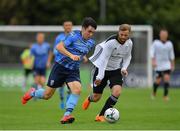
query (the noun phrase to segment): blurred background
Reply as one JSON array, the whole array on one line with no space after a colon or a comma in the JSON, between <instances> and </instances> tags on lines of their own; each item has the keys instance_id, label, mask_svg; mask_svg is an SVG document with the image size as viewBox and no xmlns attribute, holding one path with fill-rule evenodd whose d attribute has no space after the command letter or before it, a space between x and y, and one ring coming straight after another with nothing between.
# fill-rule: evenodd
<instances>
[{"instance_id":1,"label":"blurred background","mask_svg":"<svg viewBox=\"0 0 180 131\"><path fill-rule=\"evenodd\" d=\"M153 73L149 56L149 44L151 44L153 40L159 38L159 30L162 28L166 28L169 32L169 39L173 42L176 59L176 69L172 76L171 85L174 87L180 87L180 72L179 68L180 60L180 25L179 27L180 19L180 1L178 0L137 0L130 1L124 0L75 0L77 1L69 0L39 0L35 1L31 0L0 0L0 69L1 73L0 80L1 85L8 86L10 81L13 88L13 85L20 86L21 77L22 71L21 73L22 66L20 60L20 56L23 50L28 47L29 44L35 42L35 36L37 32L44 32L46 35L46 41L50 43L52 48L53 46L55 37L63 31L62 24L64 20L71 20L74 25L81 25L82 19L87 16L93 17L97 21L98 25L103 25L102 27L97 29L95 36L96 44L109 36L117 32L118 26L123 23L127 23L133 25L132 32L132 39L134 43L132 63L129 68L130 74L125 83L127 86L138 87L149 87L152 85ZM87 70L87 78L90 80L90 63L82 66ZM19 77L16 76L19 72ZM9 71L8 75L5 74Z\"/></svg>"}]
</instances>

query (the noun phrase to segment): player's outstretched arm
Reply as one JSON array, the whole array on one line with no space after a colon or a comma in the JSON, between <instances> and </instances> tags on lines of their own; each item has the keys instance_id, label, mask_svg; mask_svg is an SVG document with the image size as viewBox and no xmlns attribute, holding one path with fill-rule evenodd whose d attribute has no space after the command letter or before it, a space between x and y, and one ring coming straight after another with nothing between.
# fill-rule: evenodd
<instances>
[{"instance_id":1,"label":"player's outstretched arm","mask_svg":"<svg viewBox=\"0 0 180 131\"><path fill-rule=\"evenodd\" d=\"M106 43L102 48L102 52L98 58L97 58L96 62L97 62L99 66L97 66L98 70L98 75L97 73L95 84L98 85L100 84L102 79L104 78L105 70L107 66L108 62L114 48L113 47L111 44L112 43Z\"/></svg>"}]
</instances>

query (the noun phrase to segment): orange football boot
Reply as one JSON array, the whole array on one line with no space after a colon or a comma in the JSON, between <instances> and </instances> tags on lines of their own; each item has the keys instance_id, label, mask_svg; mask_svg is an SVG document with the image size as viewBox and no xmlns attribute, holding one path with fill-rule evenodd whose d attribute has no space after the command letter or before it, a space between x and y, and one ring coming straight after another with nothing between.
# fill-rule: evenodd
<instances>
[{"instance_id":1,"label":"orange football boot","mask_svg":"<svg viewBox=\"0 0 180 131\"><path fill-rule=\"evenodd\" d=\"M63 117L60 122L62 123L60 124L69 124L74 122L75 118L71 115L65 115L67 116L63 116Z\"/></svg>"},{"instance_id":2,"label":"orange football boot","mask_svg":"<svg viewBox=\"0 0 180 131\"><path fill-rule=\"evenodd\" d=\"M98 114L95 119L95 121L100 122L105 122L106 121L104 116L99 116L99 114Z\"/></svg>"},{"instance_id":3,"label":"orange football boot","mask_svg":"<svg viewBox=\"0 0 180 131\"><path fill-rule=\"evenodd\" d=\"M83 110L87 110L88 106L89 108L90 103L89 98L88 100L88 96L84 101L82 105Z\"/></svg>"},{"instance_id":4,"label":"orange football boot","mask_svg":"<svg viewBox=\"0 0 180 131\"><path fill-rule=\"evenodd\" d=\"M26 104L33 96L30 95L32 94L30 93L35 92L35 88L30 88L29 91L26 92L22 98L22 104Z\"/></svg>"}]
</instances>

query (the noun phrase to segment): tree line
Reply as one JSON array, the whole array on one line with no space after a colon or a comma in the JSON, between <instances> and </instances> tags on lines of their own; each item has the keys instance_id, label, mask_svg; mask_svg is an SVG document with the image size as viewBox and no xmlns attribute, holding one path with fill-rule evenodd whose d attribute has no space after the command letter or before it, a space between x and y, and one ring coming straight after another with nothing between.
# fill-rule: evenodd
<instances>
[{"instance_id":1,"label":"tree line","mask_svg":"<svg viewBox=\"0 0 180 131\"><path fill-rule=\"evenodd\" d=\"M127 23L135 25L152 25L154 29L154 38L158 38L158 33L160 28L167 28L170 33L170 39L174 42L176 56L180 56L180 42L179 38L180 34L180 25L179 27L180 19L180 0L119 0L104 0L105 2L106 10L104 19L100 18L101 6L101 0L35 0L0 0L0 25L61 25L64 20L72 20L74 24L81 24L82 19L87 16L91 16L96 20L98 24L113 25L118 25L122 23Z\"/></svg>"}]
</instances>

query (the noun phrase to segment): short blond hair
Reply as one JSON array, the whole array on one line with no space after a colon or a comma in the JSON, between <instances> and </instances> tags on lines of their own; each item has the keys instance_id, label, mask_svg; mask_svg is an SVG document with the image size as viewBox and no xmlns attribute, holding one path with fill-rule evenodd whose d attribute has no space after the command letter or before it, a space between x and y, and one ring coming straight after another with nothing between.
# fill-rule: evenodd
<instances>
[{"instance_id":1,"label":"short blond hair","mask_svg":"<svg viewBox=\"0 0 180 131\"><path fill-rule=\"evenodd\" d=\"M119 27L119 31L124 31L129 30L130 33L131 31L131 26L128 24L121 24Z\"/></svg>"}]
</instances>

